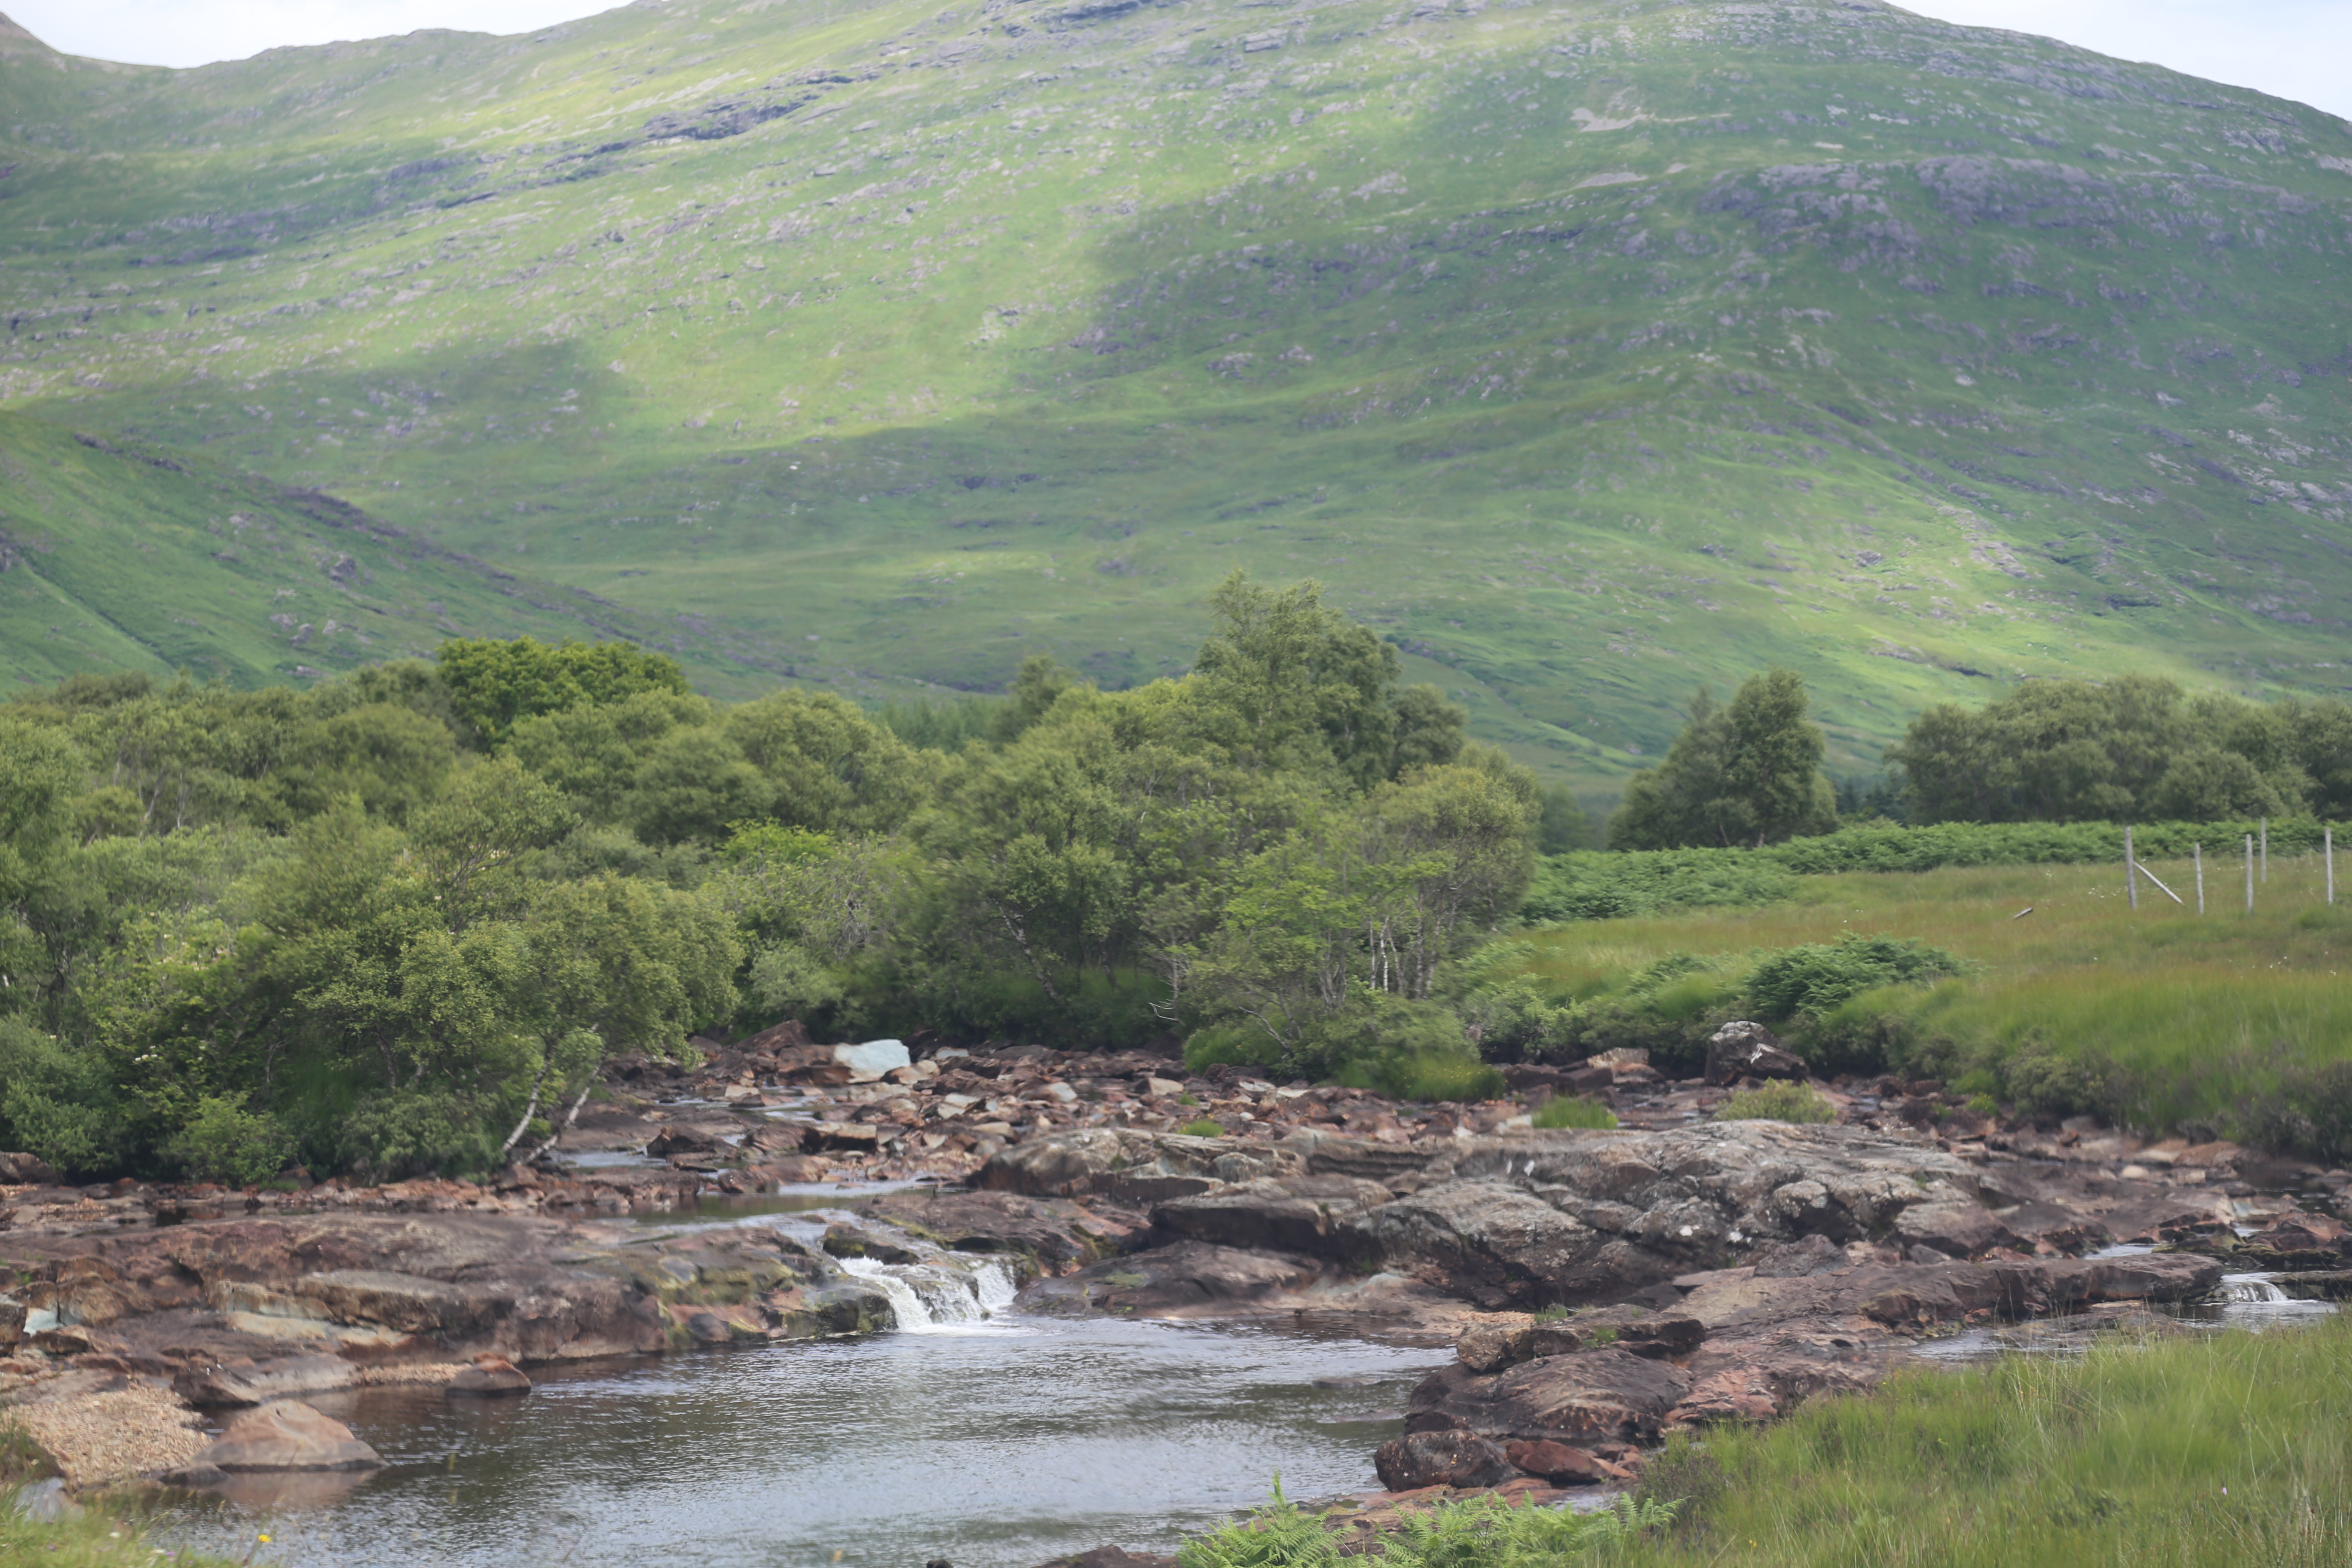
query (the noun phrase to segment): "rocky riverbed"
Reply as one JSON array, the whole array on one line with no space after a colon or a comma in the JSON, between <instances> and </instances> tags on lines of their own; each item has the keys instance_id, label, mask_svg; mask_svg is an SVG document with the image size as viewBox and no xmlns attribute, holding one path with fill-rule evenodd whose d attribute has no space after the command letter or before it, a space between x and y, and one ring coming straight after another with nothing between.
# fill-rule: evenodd
<instances>
[{"instance_id":1,"label":"rocky riverbed","mask_svg":"<svg viewBox=\"0 0 2352 1568\"><path fill-rule=\"evenodd\" d=\"M1364 1091L1275 1083L1228 1068L1192 1075L1168 1056L940 1051L906 1062L814 1046L788 1028L709 1053L696 1073L633 1063L551 1151L490 1184L314 1184L250 1194L138 1185L65 1189L23 1156L0 1156L0 1255L16 1280L0 1305L0 1393L75 1487L139 1477L215 1487L245 1468L364 1467L363 1445L305 1399L398 1383L490 1398L528 1390L530 1368L596 1358L862 1335L898 1325L926 1260L992 1258L1021 1287L1013 1310L1042 1318L1223 1321L1454 1349L1454 1361L1421 1382L1376 1458L1391 1494L1622 1482L1669 1431L1776 1416L1814 1393L1861 1388L1958 1332L2015 1325L2162 1325L2256 1270L2271 1290L2333 1298L2348 1280L2345 1173L2277 1163L2226 1144L2147 1143L2093 1124L2003 1124L1927 1083L1819 1083L1839 1120L1821 1126L1709 1120L1732 1085L1664 1081L1638 1059L1517 1071L1512 1097L1479 1106L1402 1106ZM645 1224L725 1194L858 1195L856 1220L822 1226ZM1612 1100L1624 1125L1615 1131L1538 1131L1531 1105L1563 1091Z\"/></svg>"}]
</instances>

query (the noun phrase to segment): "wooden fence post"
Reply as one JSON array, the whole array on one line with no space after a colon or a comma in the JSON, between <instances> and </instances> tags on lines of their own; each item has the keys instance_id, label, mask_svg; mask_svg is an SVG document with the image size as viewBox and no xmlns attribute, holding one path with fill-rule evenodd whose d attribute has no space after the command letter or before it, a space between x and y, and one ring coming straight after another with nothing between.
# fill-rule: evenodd
<instances>
[{"instance_id":1,"label":"wooden fence post","mask_svg":"<svg viewBox=\"0 0 2352 1568\"><path fill-rule=\"evenodd\" d=\"M2267 847L2267 820L2265 816L2258 819L2260 834L2259 850L2260 879L2266 886L2268 863Z\"/></svg>"},{"instance_id":2,"label":"wooden fence post","mask_svg":"<svg viewBox=\"0 0 2352 1568\"><path fill-rule=\"evenodd\" d=\"M2255 878L2254 857L2254 835L2245 835L2245 909L2249 914L2252 913Z\"/></svg>"},{"instance_id":3,"label":"wooden fence post","mask_svg":"<svg viewBox=\"0 0 2352 1568\"><path fill-rule=\"evenodd\" d=\"M2137 905L2137 878L2136 871L2132 828L2126 825L2124 835L2125 865L2126 879L2127 907L2136 911Z\"/></svg>"},{"instance_id":4,"label":"wooden fence post","mask_svg":"<svg viewBox=\"0 0 2352 1568\"><path fill-rule=\"evenodd\" d=\"M2323 852L2326 872L2326 898L2328 905L2332 906L2336 900L2335 872L2334 868L2331 826L2323 827Z\"/></svg>"},{"instance_id":5,"label":"wooden fence post","mask_svg":"<svg viewBox=\"0 0 2352 1568\"><path fill-rule=\"evenodd\" d=\"M2201 856L2201 841L2193 847L2195 858L2197 900L2197 906L2200 916L2206 912L2205 889Z\"/></svg>"}]
</instances>

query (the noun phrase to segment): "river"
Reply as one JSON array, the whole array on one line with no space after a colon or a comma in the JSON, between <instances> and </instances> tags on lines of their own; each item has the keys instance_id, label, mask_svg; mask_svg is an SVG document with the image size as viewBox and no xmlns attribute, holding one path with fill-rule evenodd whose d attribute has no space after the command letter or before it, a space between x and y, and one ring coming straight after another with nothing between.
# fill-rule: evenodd
<instances>
[{"instance_id":1,"label":"river","mask_svg":"<svg viewBox=\"0 0 2352 1568\"><path fill-rule=\"evenodd\" d=\"M256 1560L320 1568L570 1564L674 1568L915 1568L942 1558L959 1568L1019 1568L1108 1542L1157 1551L1265 1500L1276 1475L1294 1498L1375 1489L1371 1450L1398 1429L1410 1386L1446 1352L1232 1327L1036 1318L1008 1312L1012 1286L1000 1263L938 1255L926 1266L853 1265L890 1289L903 1328L864 1339L725 1350L533 1371L538 1386L521 1401L449 1400L436 1388L380 1388L310 1398L379 1450L388 1467L359 1479L240 1478L232 1499L189 1502L167 1524L168 1537L242 1556L261 1531L274 1538ZM809 1237L833 1214L757 1218Z\"/></svg>"}]
</instances>

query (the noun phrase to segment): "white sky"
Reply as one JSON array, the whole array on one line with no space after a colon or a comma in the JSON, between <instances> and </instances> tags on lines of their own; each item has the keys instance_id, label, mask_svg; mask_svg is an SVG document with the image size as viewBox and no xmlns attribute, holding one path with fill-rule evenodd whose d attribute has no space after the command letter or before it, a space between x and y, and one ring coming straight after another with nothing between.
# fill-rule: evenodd
<instances>
[{"instance_id":1,"label":"white sky","mask_svg":"<svg viewBox=\"0 0 2352 1568\"><path fill-rule=\"evenodd\" d=\"M2256 89L2352 116L2352 0L1919 0L1910 8L1959 23L2001 26L2053 37L2127 59L2148 59L2198 76ZM594 0L0 0L14 19L56 47L76 54L130 62L183 66L244 58L268 47L383 36L426 26L507 33L526 31L603 9Z\"/></svg>"}]
</instances>

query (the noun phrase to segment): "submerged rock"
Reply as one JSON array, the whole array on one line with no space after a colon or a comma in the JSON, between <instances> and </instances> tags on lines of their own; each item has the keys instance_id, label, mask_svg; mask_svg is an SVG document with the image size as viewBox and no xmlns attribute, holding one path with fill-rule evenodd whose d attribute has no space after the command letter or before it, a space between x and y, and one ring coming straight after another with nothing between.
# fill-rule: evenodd
<instances>
[{"instance_id":1,"label":"submerged rock","mask_svg":"<svg viewBox=\"0 0 2352 1568\"><path fill-rule=\"evenodd\" d=\"M445 1394L454 1397L479 1396L493 1397L517 1396L529 1394L532 1385L530 1378L505 1358L486 1353L476 1357L471 1364L460 1370L446 1386Z\"/></svg>"}]
</instances>

